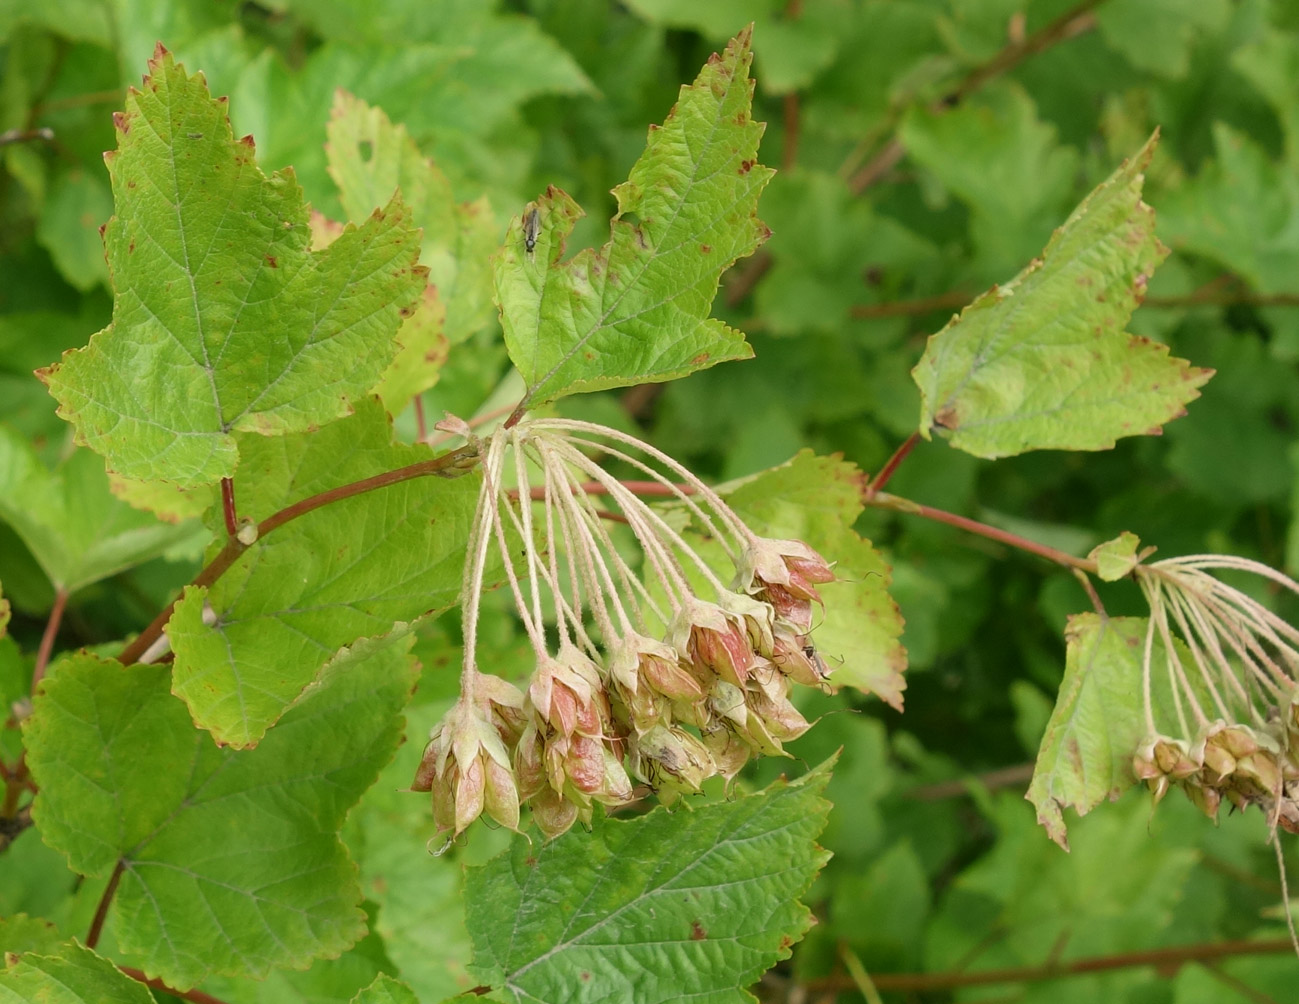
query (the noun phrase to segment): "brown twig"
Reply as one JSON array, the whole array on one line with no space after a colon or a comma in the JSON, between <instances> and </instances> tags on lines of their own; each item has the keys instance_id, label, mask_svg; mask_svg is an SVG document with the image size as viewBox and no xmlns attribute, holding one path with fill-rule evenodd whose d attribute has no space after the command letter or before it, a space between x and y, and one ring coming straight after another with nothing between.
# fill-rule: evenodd
<instances>
[{"instance_id":1,"label":"brown twig","mask_svg":"<svg viewBox=\"0 0 1299 1004\"><path fill-rule=\"evenodd\" d=\"M978 971L923 973L879 973L871 975L874 985L881 991L925 992L992 984L1034 982L1135 967L1154 966L1163 974L1173 973L1184 964L1252 954L1276 954L1293 950L1289 938L1251 940L1247 939L1127 952L1038 966L1012 967ZM855 983L845 974L809 981L804 988L813 991L853 990Z\"/></svg>"},{"instance_id":2,"label":"brown twig","mask_svg":"<svg viewBox=\"0 0 1299 1004\"><path fill-rule=\"evenodd\" d=\"M115 894L125 867L124 859L119 859L98 904L85 941L86 947L93 949L98 943L109 907Z\"/></svg>"},{"instance_id":3,"label":"brown twig","mask_svg":"<svg viewBox=\"0 0 1299 1004\"><path fill-rule=\"evenodd\" d=\"M991 790L1018 785L1030 781L1034 770L1034 763L1024 763L996 769L979 774L935 783L914 788L904 794L906 798L921 801L938 801L969 794L969 784L976 782Z\"/></svg>"},{"instance_id":4,"label":"brown twig","mask_svg":"<svg viewBox=\"0 0 1299 1004\"><path fill-rule=\"evenodd\" d=\"M55 135L52 129L48 128L26 129L18 129L14 128L0 132L0 147L19 143L32 142L38 140L48 142L53 141Z\"/></svg>"},{"instance_id":5,"label":"brown twig","mask_svg":"<svg viewBox=\"0 0 1299 1004\"><path fill-rule=\"evenodd\" d=\"M252 544L293 520L326 505L405 481L427 476L455 477L465 473L478 463L477 447L468 445L432 459L420 462L321 492L281 509L256 525L256 532L247 543L236 536L230 537L222 549L190 584L195 587L207 587L217 581ZM146 629L119 654L118 660L126 665L136 662L160 635L174 610L179 597L164 609Z\"/></svg>"},{"instance_id":6,"label":"brown twig","mask_svg":"<svg viewBox=\"0 0 1299 1004\"><path fill-rule=\"evenodd\" d=\"M956 105L992 80L1012 70L1029 58L1059 43L1083 34L1095 26L1094 8L1105 0L1084 0L1033 34L1010 42L989 60L973 68L957 84L930 103L929 110L939 112ZM848 187L859 195L884 177L905 154L905 147L894 135L880 150L849 178ZM894 129L901 116L901 109L894 113L890 131Z\"/></svg>"},{"instance_id":7,"label":"brown twig","mask_svg":"<svg viewBox=\"0 0 1299 1004\"><path fill-rule=\"evenodd\" d=\"M930 104L931 110L941 110L957 104L990 81L1010 71L1029 58L1059 43L1085 33L1095 25L1093 9L1105 0L1084 0L1035 33L1019 40L1014 40L986 62L974 68L955 85ZM866 162L848 177L847 185L855 195L860 195L885 177L905 155L905 148L894 132L905 108L897 108L882 129L891 136ZM769 252L761 251L751 257L727 285L725 301L731 308L743 301L774 264Z\"/></svg>"},{"instance_id":8,"label":"brown twig","mask_svg":"<svg viewBox=\"0 0 1299 1004\"><path fill-rule=\"evenodd\" d=\"M69 594L67 588L61 587L56 590L52 608L38 648L32 679L31 692L34 693L44 674L49 661L64 612Z\"/></svg>"},{"instance_id":9,"label":"brown twig","mask_svg":"<svg viewBox=\"0 0 1299 1004\"><path fill-rule=\"evenodd\" d=\"M120 966L120 971L131 978L149 987L185 1001L189 1001L195 1004L227 1004L223 1000L201 990L195 989L180 991L169 986L160 979L148 977L143 971L132 967Z\"/></svg>"},{"instance_id":10,"label":"brown twig","mask_svg":"<svg viewBox=\"0 0 1299 1004\"><path fill-rule=\"evenodd\" d=\"M38 117L52 111L83 107L100 104L122 104L125 94L122 90L103 90L105 91L87 92L67 97L41 101L33 109L33 115Z\"/></svg>"},{"instance_id":11,"label":"brown twig","mask_svg":"<svg viewBox=\"0 0 1299 1004\"><path fill-rule=\"evenodd\" d=\"M796 165L800 133L800 107L798 93L790 92L783 97L783 112L784 134L781 165L782 170L789 171Z\"/></svg>"},{"instance_id":12,"label":"brown twig","mask_svg":"<svg viewBox=\"0 0 1299 1004\"><path fill-rule=\"evenodd\" d=\"M31 812L31 806L28 804L18 809L10 816L0 815L0 853L4 852L24 830L32 825Z\"/></svg>"},{"instance_id":13,"label":"brown twig","mask_svg":"<svg viewBox=\"0 0 1299 1004\"><path fill-rule=\"evenodd\" d=\"M850 309L850 316L856 319L876 319L926 314L935 311L961 308L970 303L975 294L960 290L955 290L931 296L910 300L902 300L873 304L854 305Z\"/></svg>"}]
</instances>

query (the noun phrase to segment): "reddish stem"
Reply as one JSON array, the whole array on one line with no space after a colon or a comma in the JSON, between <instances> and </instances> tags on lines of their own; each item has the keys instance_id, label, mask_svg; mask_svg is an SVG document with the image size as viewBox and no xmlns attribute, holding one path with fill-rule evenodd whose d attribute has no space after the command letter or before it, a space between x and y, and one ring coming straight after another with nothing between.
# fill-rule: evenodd
<instances>
[{"instance_id":1,"label":"reddish stem","mask_svg":"<svg viewBox=\"0 0 1299 1004\"><path fill-rule=\"evenodd\" d=\"M869 481L864 492L866 501L873 499L877 492L884 487L891 478L898 467L920 440L919 432L913 432L898 448L881 469L875 478Z\"/></svg>"},{"instance_id":2,"label":"reddish stem","mask_svg":"<svg viewBox=\"0 0 1299 1004\"><path fill-rule=\"evenodd\" d=\"M417 431L416 440L422 442L425 440L427 435L426 422L422 396L417 394L413 400Z\"/></svg>"},{"instance_id":3,"label":"reddish stem","mask_svg":"<svg viewBox=\"0 0 1299 1004\"><path fill-rule=\"evenodd\" d=\"M881 492L862 499L867 505L922 517L950 525L974 534L1038 555L1063 566L1094 574L1096 570L1095 562L1088 559L1079 558L1059 550L987 524L886 493Z\"/></svg>"},{"instance_id":4,"label":"reddish stem","mask_svg":"<svg viewBox=\"0 0 1299 1004\"><path fill-rule=\"evenodd\" d=\"M1133 967L1154 966L1164 975L1170 975L1186 963L1252 954L1272 954L1294 951L1289 938L1252 940L1248 939L1128 952L1039 966L1011 967L990 970L929 973L890 973L872 974L872 981L878 990L919 993L999 983L1034 982ZM855 985L848 976L834 976L809 982L805 987L814 991L852 990Z\"/></svg>"},{"instance_id":5,"label":"reddish stem","mask_svg":"<svg viewBox=\"0 0 1299 1004\"><path fill-rule=\"evenodd\" d=\"M226 530L229 537L234 537L239 530L232 478L221 478L221 486L222 506Z\"/></svg>"},{"instance_id":6,"label":"reddish stem","mask_svg":"<svg viewBox=\"0 0 1299 1004\"><path fill-rule=\"evenodd\" d=\"M227 1004L223 1000L205 992L197 989L182 991L170 987L160 979L148 977L143 971L132 967L120 966L120 971L131 978L149 987L177 998L199 1004Z\"/></svg>"},{"instance_id":7,"label":"reddish stem","mask_svg":"<svg viewBox=\"0 0 1299 1004\"><path fill-rule=\"evenodd\" d=\"M65 609L69 593L66 588L61 587L56 590L54 601L37 653L32 680L31 691L34 695L37 686L42 679L52 653L54 644Z\"/></svg>"},{"instance_id":8,"label":"reddish stem","mask_svg":"<svg viewBox=\"0 0 1299 1004\"><path fill-rule=\"evenodd\" d=\"M86 947L94 949L100 938L109 907L117 889L125 866L124 859L119 859L97 906L85 943Z\"/></svg>"},{"instance_id":9,"label":"reddish stem","mask_svg":"<svg viewBox=\"0 0 1299 1004\"><path fill-rule=\"evenodd\" d=\"M255 542L295 519L323 506L411 479L427 476L455 477L468 471L479 461L476 446L465 446L435 458L420 462L321 492L286 507L257 524ZM190 584L195 587L206 587L216 582L251 545L243 542L236 536L231 536L222 549ZM180 597L170 603L136 639L125 647L117 659L126 666L136 662L161 634Z\"/></svg>"}]
</instances>

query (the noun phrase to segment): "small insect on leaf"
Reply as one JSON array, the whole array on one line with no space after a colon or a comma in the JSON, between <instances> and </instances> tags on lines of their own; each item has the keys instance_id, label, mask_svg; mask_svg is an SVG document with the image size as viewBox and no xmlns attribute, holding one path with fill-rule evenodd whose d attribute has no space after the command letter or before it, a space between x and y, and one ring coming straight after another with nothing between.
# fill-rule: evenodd
<instances>
[{"instance_id":1,"label":"small insect on leaf","mask_svg":"<svg viewBox=\"0 0 1299 1004\"><path fill-rule=\"evenodd\" d=\"M533 254L540 231L539 212L538 208L534 208L525 216L523 230L525 250L529 258Z\"/></svg>"}]
</instances>

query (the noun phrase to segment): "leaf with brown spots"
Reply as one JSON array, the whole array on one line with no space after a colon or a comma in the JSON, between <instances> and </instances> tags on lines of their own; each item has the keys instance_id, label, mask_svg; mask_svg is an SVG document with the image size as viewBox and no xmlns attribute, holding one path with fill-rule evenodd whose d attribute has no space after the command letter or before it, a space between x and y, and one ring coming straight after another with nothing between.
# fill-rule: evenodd
<instances>
[{"instance_id":1,"label":"leaf with brown spots","mask_svg":"<svg viewBox=\"0 0 1299 1004\"><path fill-rule=\"evenodd\" d=\"M1038 821L1061 847L1068 849L1063 809L1071 808L1083 816L1106 798L1114 799L1137 781L1132 771L1133 755L1147 732L1142 707L1142 658L1148 622L1143 618L1104 618L1089 612L1071 617L1066 629L1067 653L1065 674L1038 753L1033 777L1026 798L1036 806ZM1163 672L1152 673L1151 699L1157 716L1162 708L1173 716L1172 698ZM1163 644L1155 634L1150 665L1163 668L1165 661ZM1189 653L1178 643L1182 659L1189 660Z\"/></svg>"},{"instance_id":2,"label":"leaf with brown spots","mask_svg":"<svg viewBox=\"0 0 1299 1004\"><path fill-rule=\"evenodd\" d=\"M912 375L922 394L920 431L927 439L936 428L959 450L990 459L1038 449L1098 450L1111 448L1120 437L1161 432L1162 425L1179 416L1213 372L1169 356L1168 347L1125 332L1123 327L1144 297L1149 277L1168 252L1154 235L1154 211L1140 200L1144 171L1154 151L1157 133L1109 179L1091 193L1052 237L1043 253L1013 280L980 296L931 339Z\"/></svg>"},{"instance_id":3,"label":"leaf with brown spots","mask_svg":"<svg viewBox=\"0 0 1299 1004\"><path fill-rule=\"evenodd\" d=\"M349 227L324 252L309 252L308 209L291 170L266 177L256 165L251 137L234 140L223 99L212 99L201 74L190 76L159 46L142 89L129 92L124 112L117 114L118 150L108 156L116 213L103 234L115 295L112 324L42 373L65 418L75 423L79 439L104 456L111 471L140 480L166 480L188 488L233 475L238 461L235 433L274 435L310 429L351 412L351 402L375 387L398 347L394 338L402 310L413 304L425 285L417 235L407 209L396 198L359 227Z\"/></svg>"},{"instance_id":4,"label":"leaf with brown spots","mask_svg":"<svg viewBox=\"0 0 1299 1004\"><path fill-rule=\"evenodd\" d=\"M756 214L757 199L773 172L755 161L763 126L751 118L750 33L747 29L705 65L694 83L681 89L679 100L662 127L651 126L646 148L627 180L613 191L619 203L608 243L563 261L566 241L582 211L567 194L553 187L514 219L495 266L495 289L509 355L528 385L528 403L534 406L571 394L633 384L671 380L724 361L748 358L753 354L742 333L709 316L721 274L738 259L752 253L770 234ZM527 247L523 230L534 209L540 224L534 247Z\"/></svg>"},{"instance_id":5,"label":"leaf with brown spots","mask_svg":"<svg viewBox=\"0 0 1299 1004\"><path fill-rule=\"evenodd\" d=\"M664 1004L684 1000L748 1000L745 988L791 950L813 921L800 899L829 855L816 844L830 805L822 796L833 760L789 784L781 779L763 791L687 810L656 809L635 819L613 820L596 815L590 834L574 830L537 848L521 840L492 862L468 869L465 889L466 917L476 952L469 971L514 1004L577 1004L600 1001Z\"/></svg>"}]
</instances>

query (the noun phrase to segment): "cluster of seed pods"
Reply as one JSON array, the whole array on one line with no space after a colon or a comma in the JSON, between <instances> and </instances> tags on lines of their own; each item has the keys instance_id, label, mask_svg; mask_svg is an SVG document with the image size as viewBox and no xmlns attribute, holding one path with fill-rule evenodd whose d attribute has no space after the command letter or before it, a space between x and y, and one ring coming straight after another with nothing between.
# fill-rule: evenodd
<instances>
[{"instance_id":1,"label":"cluster of seed pods","mask_svg":"<svg viewBox=\"0 0 1299 1004\"><path fill-rule=\"evenodd\" d=\"M466 571L465 657L460 698L431 735L412 787L431 794L438 829L457 835L483 813L507 828L518 829L523 804L547 838L589 819L596 803L614 807L638 798L637 781L668 802L718 776L730 780L754 755L778 755L810 726L790 699L793 686L826 687L828 674L810 639L823 585L836 577L829 562L804 542L757 537L710 488L669 458L626 435L588 424L548 419L497 433L484 450L484 483ZM495 540L519 616L536 652L536 665L523 689L477 669L475 650L476 616L491 542ZM712 542L727 554L733 575L724 583L673 524L588 458L593 445L653 476L655 485L698 520ZM627 562L605 528L593 494L612 504L642 553L638 569ZM507 446L514 453L514 488L505 485ZM635 459L632 448L658 462Z\"/></svg>"}]
</instances>

